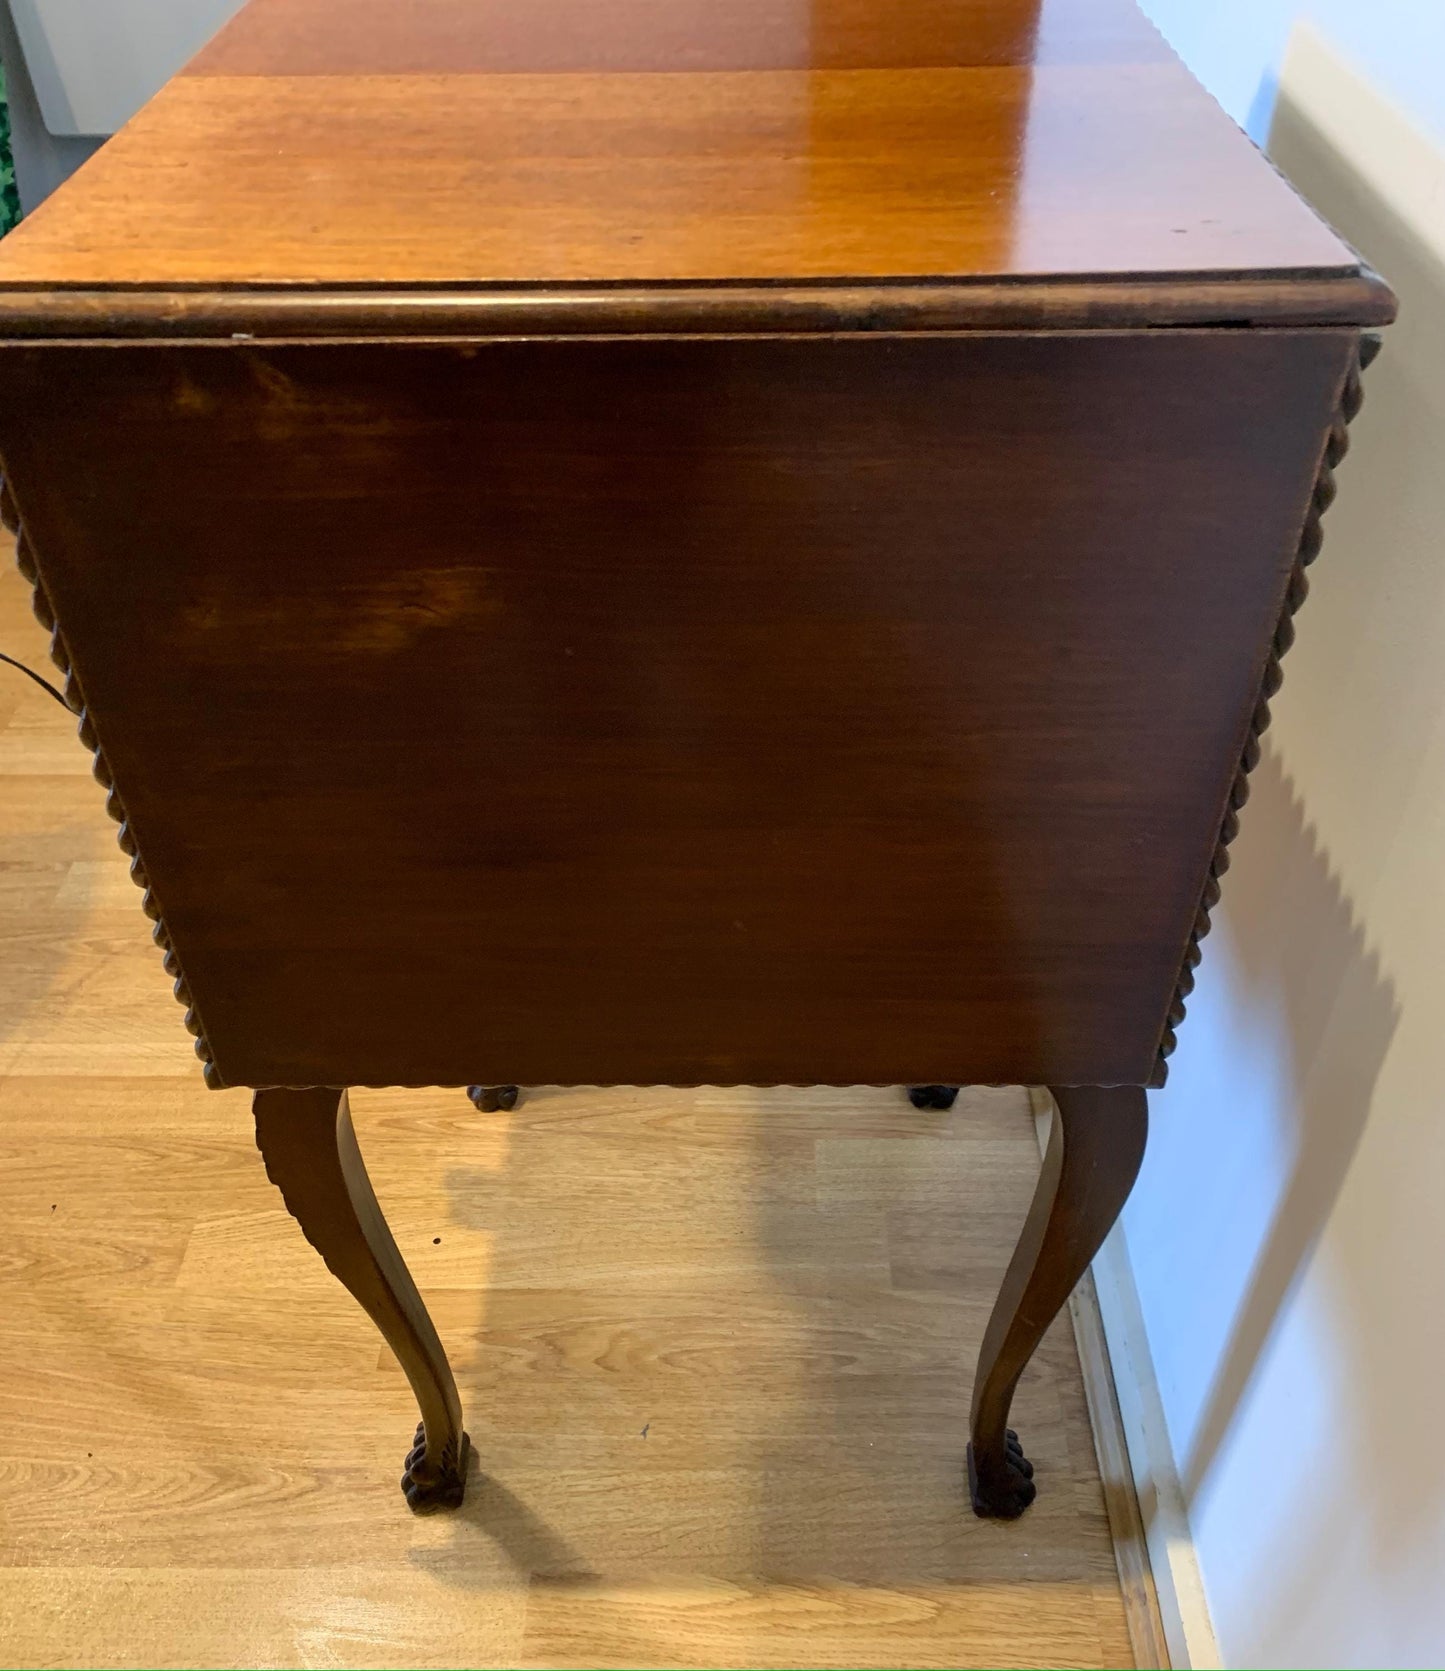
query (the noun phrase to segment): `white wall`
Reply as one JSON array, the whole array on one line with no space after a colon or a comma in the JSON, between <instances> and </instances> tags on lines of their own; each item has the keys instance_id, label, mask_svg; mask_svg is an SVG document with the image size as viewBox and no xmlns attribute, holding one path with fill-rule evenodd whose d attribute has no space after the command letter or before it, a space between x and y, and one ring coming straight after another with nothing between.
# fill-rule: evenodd
<instances>
[{"instance_id":1,"label":"white wall","mask_svg":"<svg viewBox=\"0 0 1445 1671\"><path fill-rule=\"evenodd\" d=\"M1445 4L1440 0L1138 0L1196 76L1261 145L1266 141L1278 90L1279 74L1291 33L1298 23L1307 22L1330 40L1364 77L1427 130L1445 134Z\"/></svg>"},{"instance_id":2,"label":"white wall","mask_svg":"<svg viewBox=\"0 0 1445 1671\"><path fill-rule=\"evenodd\" d=\"M177 72L239 7L242 0L8 0L27 66L49 132L56 136L106 136L118 129Z\"/></svg>"},{"instance_id":3,"label":"white wall","mask_svg":"<svg viewBox=\"0 0 1445 1671\"><path fill-rule=\"evenodd\" d=\"M1145 0L1146 9L1231 112L1268 137L1276 162L1397 287L1403 312L1372 372L1299 631L1167 1089L1154 1098L1150 1156L1123 1225L1223 1661L1232 1666L1437 1666L1445 1662L1445 1093L1445 144L1445 0ZM1343 54L1289 30L1300 15L1319 18ZM1352 77L1350 62L1388 96Z\"/></svg>"},{"instance_id":4,"label":"white wall","mask_svg":"<svg viewBox=\"0 0 1445 1671\"><path fill-rule=\"evenodd\" d=\"M117 129L177 71L238 8L243 0L0 0L0 60L6 69L14 166L22 209L28 214L92 155L104 138Z\"/></svg>"},{"instance_id":5,"label":"white wall","mask_svg":"<svg viewBox=\"0 0 1445 1671\"><path fill-rule=\"evenodd\" d=\"M0 63L5 67L13 163L22 210L28 213L92 154L100 142L94 139L56 136L47 129L19 44L9 0L0 0Z\"/></svg>"}]
</instances>

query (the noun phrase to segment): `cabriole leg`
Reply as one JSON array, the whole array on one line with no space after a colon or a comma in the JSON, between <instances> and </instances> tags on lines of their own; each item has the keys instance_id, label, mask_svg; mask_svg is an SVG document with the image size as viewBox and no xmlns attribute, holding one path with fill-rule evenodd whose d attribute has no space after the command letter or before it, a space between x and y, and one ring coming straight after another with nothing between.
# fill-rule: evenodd
<instances>
[{"instance_id":1,"label":"cabriole leg","mask_svg":"<svg viewBox=\"0 0 1445 1671\"><path fill-rule=\"evenodd\" d=\"M971 1415L968 1472L974 1510L981 1516L1017 1518L1035 1498L1033 1470L1006 1421L1017 1381L1046 1330L1069 1297L1122 1209L1142 1163L1147 1129L1146 1094L1141 1088L1053 1088L1056 1109L1037 1192L985 1333L976 1376Z\"/></svg>"},{"instance_id":2,"label":"cabriole leg","mask_svg":"<svg viewBox=\"0 0 1445 1671\"><path fill-rule=\"evenodd\" d=\"M288 1209L328 1267L366 1310L398 1357L417 1398L422 1417L401 1483L410 1508L418 1512L455 1507L462 1502L469 1447L454 1379L440 1341L378 1205L357 1146L345 1089L261 1090L254 1097L257 1139L270 1180L280 1189Z\"/></svg>"}]
</instances>

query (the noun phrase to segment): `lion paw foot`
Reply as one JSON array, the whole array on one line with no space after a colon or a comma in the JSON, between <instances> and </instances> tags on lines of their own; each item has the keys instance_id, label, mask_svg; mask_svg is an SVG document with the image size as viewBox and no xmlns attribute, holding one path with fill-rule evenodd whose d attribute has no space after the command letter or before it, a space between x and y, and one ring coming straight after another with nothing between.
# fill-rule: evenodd
<instances>
[{"instance_id":1,"label":"lion paw foot","mask_svg":"<svg viewBox=\"0 0 1445 1671\"><path fill-rule=\"evenodd\" d=\"M408 1453L401 1485L409 1507L416 1513L427 1513L459 1507L463 1500L470 1443L468 1435L462 1432L456 1454L449 1446L438 1463L428 1457L424 1424L418 1424L413 1446Z\"/></svg>"},{"instance_id":2,"label":"lion paw foot","mask_svg":"<svg viewBox=\"0 0 1445 1671\"><path fill-rule=\"evenodd\" d=\"M509 1111L515 1108L519 1097L519 1087L514 1085L496 1086L467 1086L467 1094L477 1109L484 1112Z\"/></svg>"},{"instance_id":3,"label":"lion paw foot","mask_svg":"<svg viewBox=\"0 0 1445 1671\"><path fill-rule=\"evenodd\" d=\"M1024 1455L1017 1433L1010 1429L1006 1433L1004 1452L998 1461L981 1465L971 1443L968 1448L967 1459L970 1493L975 1514L981 1517L1013 1519L1020 1516L1035 1499L1038 1490L1033 1479L1034 1467Z\"/></svg>"},{"instance_id":4,"label":"lion paw foot","mask_svg":"<svg viewBox=\"0 0 1445 1671\"><path fill-rule=\"evenodd\" d=\"M944 1085L916 1085L907 1088L909 1100L915 1108L945 1110L952 1108L957 1098L959 1087Z\"/></svg>"}]
</instances>

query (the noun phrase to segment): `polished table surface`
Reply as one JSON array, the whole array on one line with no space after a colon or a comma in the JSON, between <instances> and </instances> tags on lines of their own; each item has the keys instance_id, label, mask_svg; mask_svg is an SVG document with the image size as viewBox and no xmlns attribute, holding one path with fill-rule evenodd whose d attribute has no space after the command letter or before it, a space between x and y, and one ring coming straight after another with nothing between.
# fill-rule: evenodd
<instances>
[{"instance_id":1,"label":"polished table surface","mask_svg":"<svg viewBox=\"0 0 1445 1671\"><path fill-rule=\"evenodd\" d=\"M0 282L45 284L362 284L1024 277L1356 272L1359 261L1296 197L1189 75L1129 0L568 0L252 0L237 19L0 252Z\"/></svg>"},{"instance_id":2,"label":"polished table surface","mask_svg":"<svg viewBox=\"0 0 1445 1671\"><path fill-rule=\"evenodd\" d=\"M10 518L56 649L211 1083L255 1086L262 1153L305 1231L398 1347L427 1419L406 1479L414 1507L458 1500L466 1461L450 1371L367 1187L344 1107L348 1084L1037 1083L1056 1088L1059 1132L979 1366L971 1468L978 1512L1019 1513L1034 1489L1003 1425L1016 1376L1121 1205L1143 1152L1145 1086L1161 1083L1358 396L1364 327L1389 321L1393 297L1250 146L1127 0L741 0L711 5L650 0L256 0L0 250L0 437Z\"/></svg>"}]
</instances>

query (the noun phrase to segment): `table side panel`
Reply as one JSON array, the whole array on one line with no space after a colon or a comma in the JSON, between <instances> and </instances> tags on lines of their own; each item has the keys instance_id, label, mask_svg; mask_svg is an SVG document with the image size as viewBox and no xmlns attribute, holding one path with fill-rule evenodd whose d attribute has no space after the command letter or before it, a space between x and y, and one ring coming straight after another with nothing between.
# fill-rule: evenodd
<instances>
[{"instance_id":1,"label":"table side panel","mask_svg":"<svg viewBox=\"0 0 1445 1671\"><path fill-rule=\"evenodd\" d=\"M1324 331L797 339L0 348L0 451L141 852L225 1081L252 1084L518 1082L1147 1082L1353 334Z\"/></svg>"}]
</instances>

